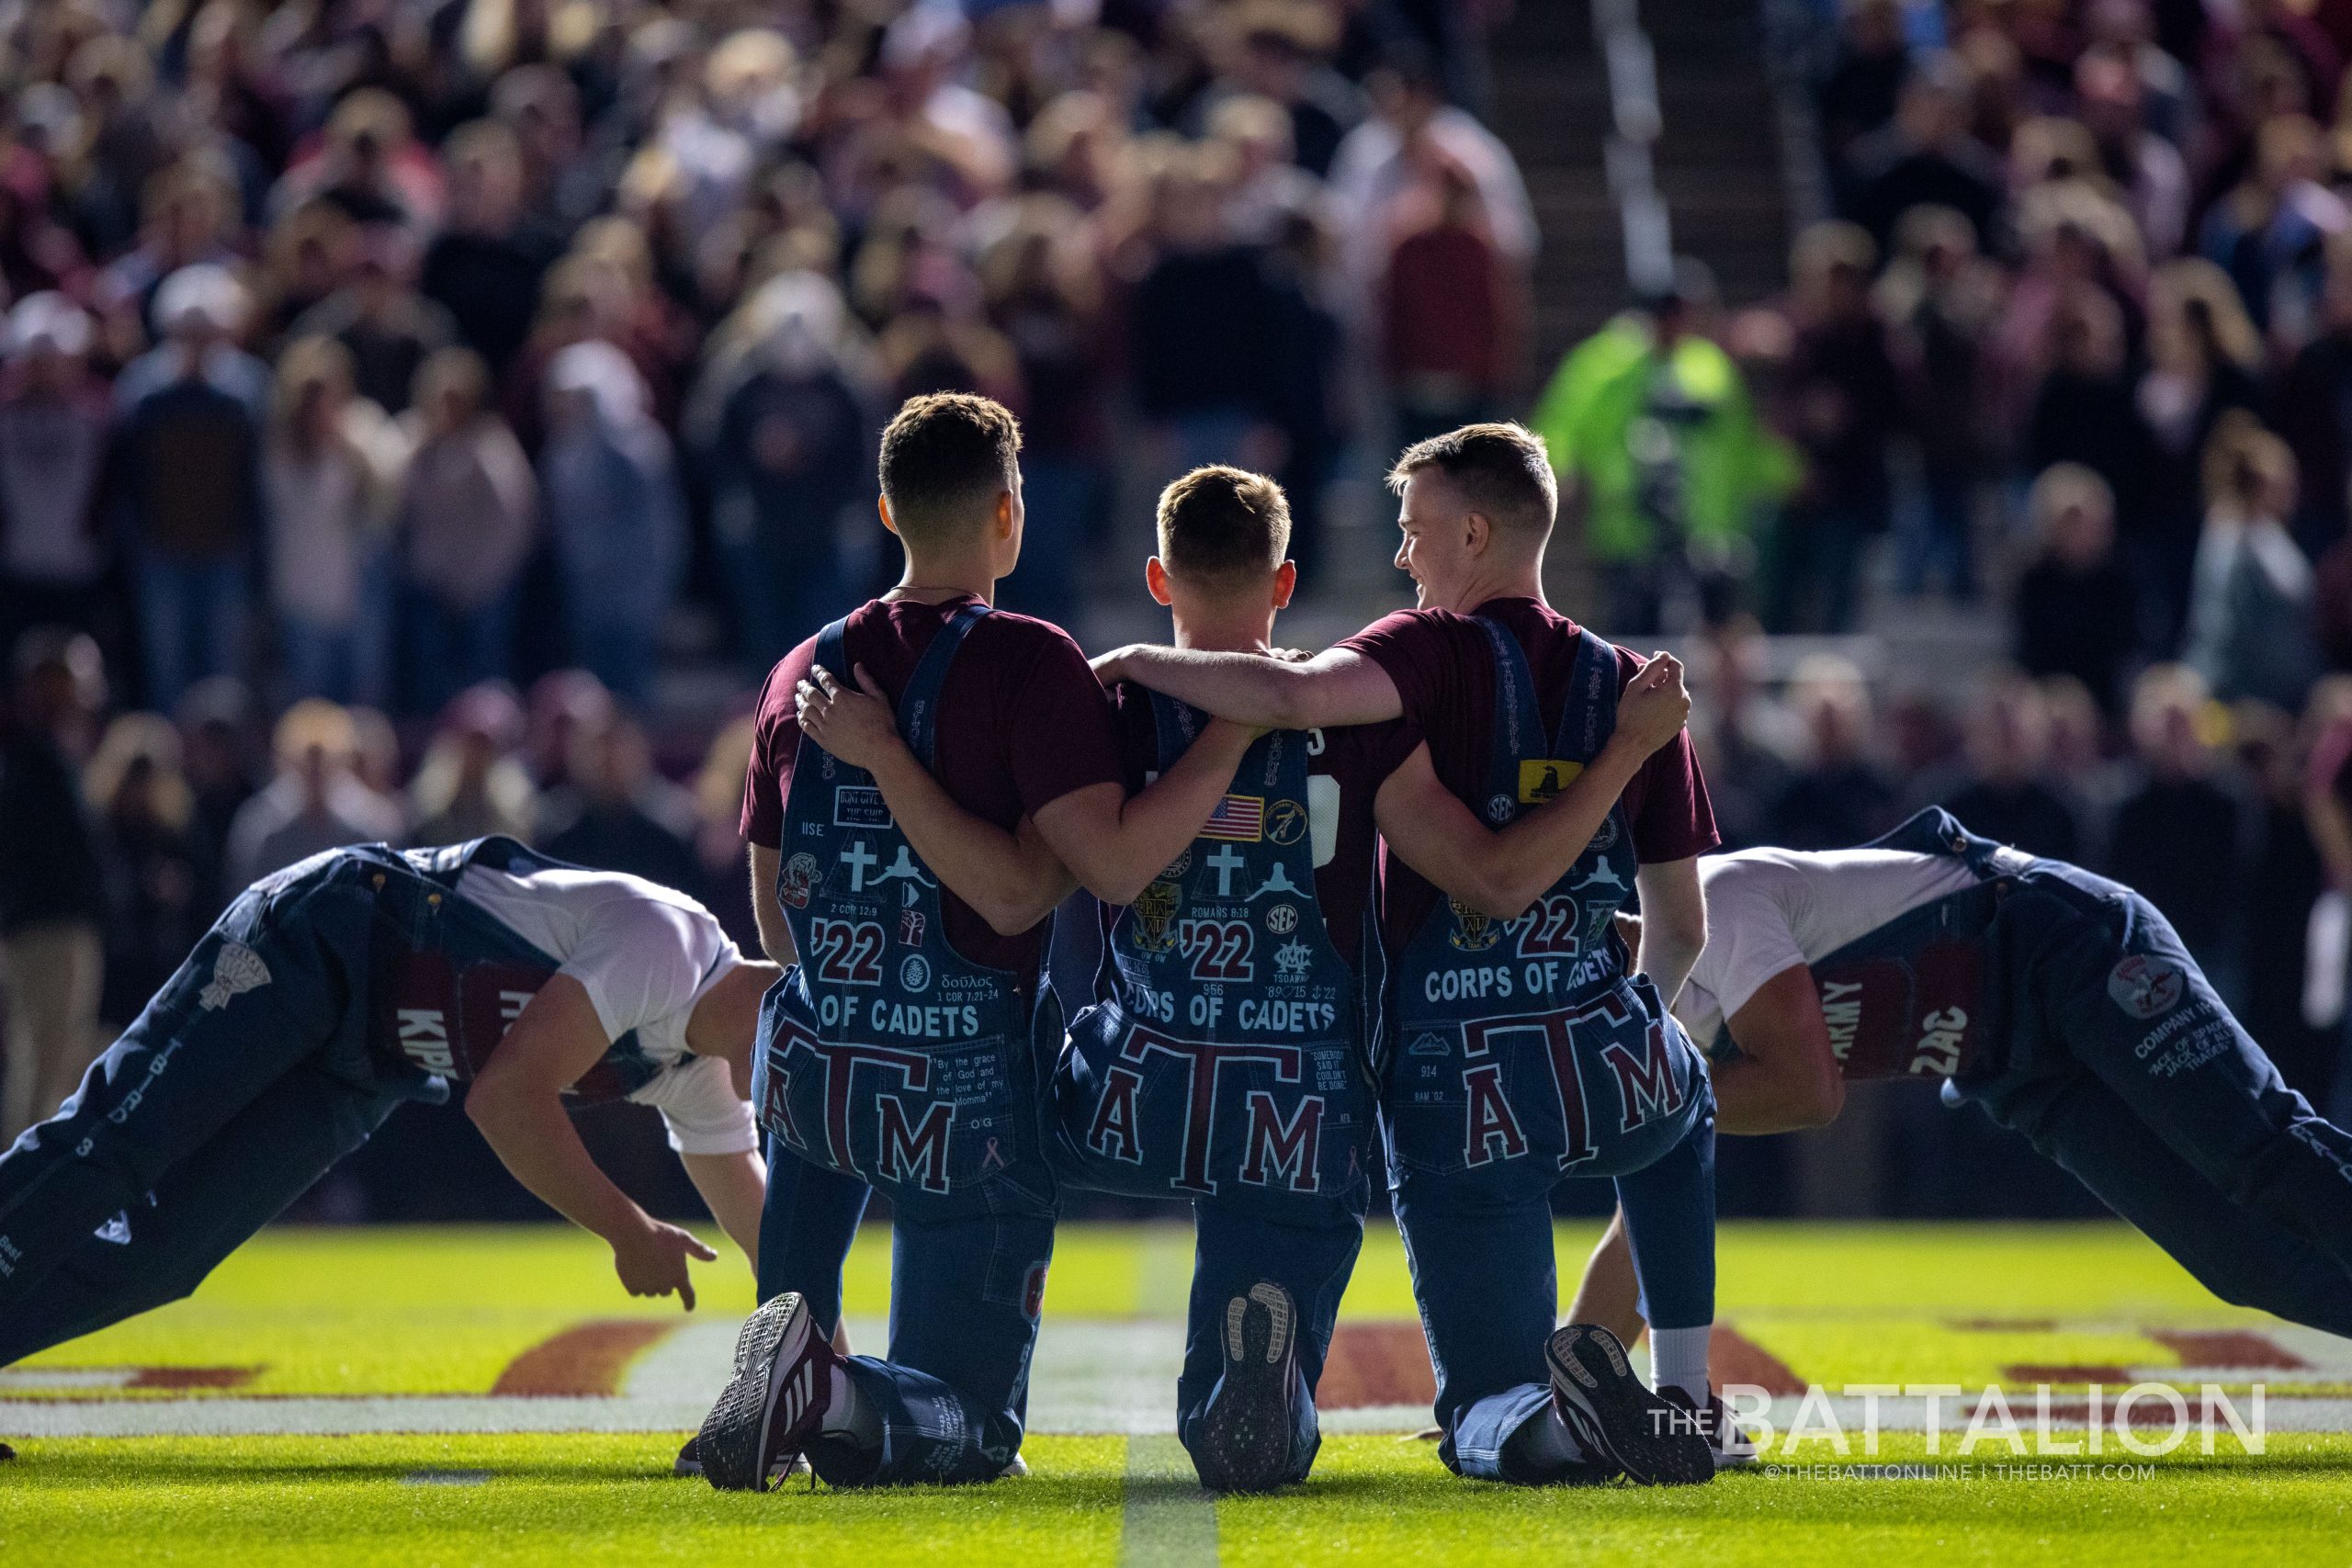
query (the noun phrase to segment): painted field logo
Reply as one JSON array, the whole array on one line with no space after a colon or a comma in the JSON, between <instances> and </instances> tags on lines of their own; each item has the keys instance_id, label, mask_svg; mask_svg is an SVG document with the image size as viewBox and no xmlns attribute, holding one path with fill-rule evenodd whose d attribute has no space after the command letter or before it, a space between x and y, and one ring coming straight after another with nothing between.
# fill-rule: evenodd
<instances>
[{"instance_id":1,"label":"painted field logo","mask_svg":"<svg viewBox=\"0 0 2352 1568\"><path fill-rule=\"evenodd\" d=\"M2124 1012L2140 1021L2151 1020L2169 1010L2180 1000L2187 984L2182 967L2167 959L2145 954L2132 954L2119 961L2109 973L2107 985L2110 998Z\"/></svg>"}]
</instances>

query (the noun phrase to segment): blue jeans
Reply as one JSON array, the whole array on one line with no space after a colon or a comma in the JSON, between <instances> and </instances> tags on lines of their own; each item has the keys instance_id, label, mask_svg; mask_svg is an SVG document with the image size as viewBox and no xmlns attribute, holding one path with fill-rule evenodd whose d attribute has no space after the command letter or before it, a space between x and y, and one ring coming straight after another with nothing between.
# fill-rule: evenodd
<instances>
[{"instance_id":1,"label":"blue jeans","mask_svg":"<svg viewBox=\"0 0 2352 1568\"><path fill-rule=\"evenodd\" d=\"M1079 572L1096 542L1108 478L1101 465L1080 459L1023 456L1023 480L1025 513L1024 543L1018 569L1001 584L1000 601L1003 607L1067 626L1081 608Z\"/></svg>"},{"instance_id":2,"label":"blue jeans","mask_svg":"<svg viewBox=\"0 0 2352 1568\"><path fill-rule=\"evenodd\" d=\"M1973 600L1976 589L1972 537L1976 483L1973 476L1960 473L1930 471L1923 476L1920 492L1914 503L1902 509L1898 542L1897 589L1905 595L1923 594L1930 573L1941 572L1951 596L1958 600Z\"/></svg>"},{"instance_id":3,"label":"blue jeans","mask_svg":"<svg viewBox=\"0 0 2352 1568\"><path fill-rule=\"evenodd\" d=\"M1025 1200L1011 1184L998 1184L988 1212L933 1220L910 1201L899 1204L893 1219L893 1290L888 1358L857 1355L847 1362L850 1378L880 1416L884 1438L878 1451L841 1438L821 1438L808 1454L816 1473L834 1487L994 1480L1019 1450L1024 1428L1026 1391L1056 1218L1050 1202ZM812 1166L772 1136L758 1278L763 1301L788 1291L801 1292L820 1329L830 1336L840 1321L842 1266L869 1192L856 1179Z\"/></svg>"},{"instance_id":4,"label":"blue jeans","mask_svg":"<svg viewBox=\"0 0 2352 1568\"><path fill-rule=\"evenodd\" d=\"M248 564L241 551L217 557L189 557L158 549L141 554L135 566L148 706L168 712L187 686L215 674L242 674L250 592Z\"/></svg>"},{"instance_id":5,"label":"blue jeans","mask_svg":"<svg viewBox=\"0 0 2352 1568\"><path fill-rule=\"evenodd\" d=\"M289 615L280 616L277 628L282 679L288 702L307 697L322 697L344 705L382 706L390 696L384 618L373 604L364 604L352 621L341 626L326 625Z\"/></svg>"},{"instance_id":6,"label":"blue jeans","mask_svg":"<svg viewBox=\"0 0 2352 1568\"><path fill-rule=\"evenodd\" d=\"M1363 1222L1340 1205L1330 1205L1327 1222L1314 1226L1278 1224L1242 1213L1211 1200L1195 1201L1196 1252L1188 1315L1186 1355L1178 1387L1179 1435L1189 1451L1222 1389L1224 1325L1228 1304L1261 1281L1273 1281L1287 1290L1295 1306L1296 1371L1293 1392L1294 1418L1289 1461L1280 1482L1290 1484L1306 1479L1320 1444L1314 1396L1330 1345L1340 1301L1362 1246Z\"/></svg>"},{"instance_id":7,"label":"blue jeans","mask_svg":"<svg viewBox=\"0 0 2352 1568\"><path fill-rule=\"evenodd\" d=\"M268 896L250 891L238 899L120 1038L88 1069L78 1090L51 1119L28 1130L0 1159L0 1366L189 1293L212 1268L363 1141L403 1099L417 1098L434 1080L379 1077L369 1061L352 986L365 983L373 905L356 881L332 879ZM239 990L222 980L267 976Z\"/></svg>"},{"instance_id":8,"label":"blue jeans","mask_svg":"<svg viewBox=\"0 0 2352 1568\"><path fill-rule=\"evenodd\" d=\"M1979 1078L1952 1085L1947 1098L1977 1100L1996 1122L2017 1129L2143 1231L2176 1254L2225 1300L2277 1292L2326 1260L2335 1295L2352 1294L2352 1134L2317 1115L2230 1012L2163 915L2141 894L2073 867L2044 863L2025 874L2003 908L1995 934L2015 992L2008 1059ZM2320 1326L2346 1321L2337 1305Z\"/></svg>"},{"instance_id":9,"label":"blue jeans","mask_svg":"<svg viewBox=\"0 0 2352 1568\"><path fill-rule=\"evenodd\" d=\"M854 599L842 562L829 540L820 547L797 546L756 527L741 539L720 539L729 591L747 667L763 674L801 641L817 634L832 617L841 604Z\"/></svg>"}]
</instances>

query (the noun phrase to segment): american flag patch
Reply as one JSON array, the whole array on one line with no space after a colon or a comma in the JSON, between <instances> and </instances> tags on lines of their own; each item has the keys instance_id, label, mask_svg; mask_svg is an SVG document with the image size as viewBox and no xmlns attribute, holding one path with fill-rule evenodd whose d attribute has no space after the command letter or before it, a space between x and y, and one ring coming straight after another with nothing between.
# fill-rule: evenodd
<instances>
[{"instance_id":1,"label":"american flag patch","mask_svg":"<svg viewBox=\"0 0 2352 1568\"><path fill-rule=\"evenodd\" d=\"M1260 842L1263 837L1266 802L1264 796L1227 794L1210 815L1199 834L1200 838L1236 842Z\"/></svg>"}]
</instances>

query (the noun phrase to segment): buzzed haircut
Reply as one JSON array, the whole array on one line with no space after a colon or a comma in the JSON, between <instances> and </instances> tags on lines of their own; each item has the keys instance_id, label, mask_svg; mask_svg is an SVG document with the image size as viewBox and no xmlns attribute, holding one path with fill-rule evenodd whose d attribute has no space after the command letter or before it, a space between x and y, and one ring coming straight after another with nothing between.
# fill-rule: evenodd
<instances>
[{"instance_id":1,"label":"buzzed haircut","mask_svg":"<svg viewBox=\"0 0 2352 1568\"><path fill-rule=\"evenodd\" d=\"M1447 479L1471 511L1484 514L1499 528L1541 540L1550 533L1557 508L1557 486L1544 438L1514 422L1473 423L1413 445L1399 457L1387 477L1391 490L1401 493L1409 479L1421 470L1434 468Z\"/></svg>"},{"instance_id":2,"label":"buzzed haircut","mask_svg":"<svg viewBox=\"0 0 2352 1568\"><path fill-rule=\"evenodd\" d=\"M899 533L911 545L949 543L978 528L994 496L1014 486L1021 434L1017 420L1005 406L980 395L950 392L922 395L908 400L885 429L880 445L879 482Z\"/></svg>"},{"instance_id":3,"label":"buzzed haircut","mask_svg":"<svg viewBox=\"0 0 2352 1568\"><path fill-rule=\"evenodd\" d=\"M1162 563L1170 573L1186 581L1215 590L1243 587L1275 571L1285 558L1291 529L1290 509L1282 488L1268 477L1225 466L1208 466L1193 469L1165 487L1157 510L1158 548Z\"/></svg>"}]
</instances>

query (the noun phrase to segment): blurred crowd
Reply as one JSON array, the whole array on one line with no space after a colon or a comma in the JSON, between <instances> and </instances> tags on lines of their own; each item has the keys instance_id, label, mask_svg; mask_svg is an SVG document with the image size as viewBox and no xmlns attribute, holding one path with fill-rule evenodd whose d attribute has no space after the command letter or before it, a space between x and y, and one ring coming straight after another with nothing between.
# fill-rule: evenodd
<instances>
[{"instance_id":1,"label":"blurred crowd","mask_svg":"<svg viewBox=\"0 0 2352 1568\"><path fill-rule=\"evenodd\" d=\"M765 667L885 569L869 487L880 420L907 395L948 388L987 391L1023 418L1030 549L1014 607L1067 617L1123 482L1146 486L1199 460L1237 459L1284 478L1311 569L1334 461L1365 420L1413 433L1503 411L1515 394L1533 218L1510 155L1461 101L1480 92L1479 9L1426 0L1120 0L1051 5L970 0L64 0L0 7L0 278L8 306L0 377L0 650L40 625L93 634L125 698L164 714L208 678L243 679L276 710L305 696L425 716L476 682L583 666L626 701L640 702L668 653Z\"/></svg>"}]
</instances>

